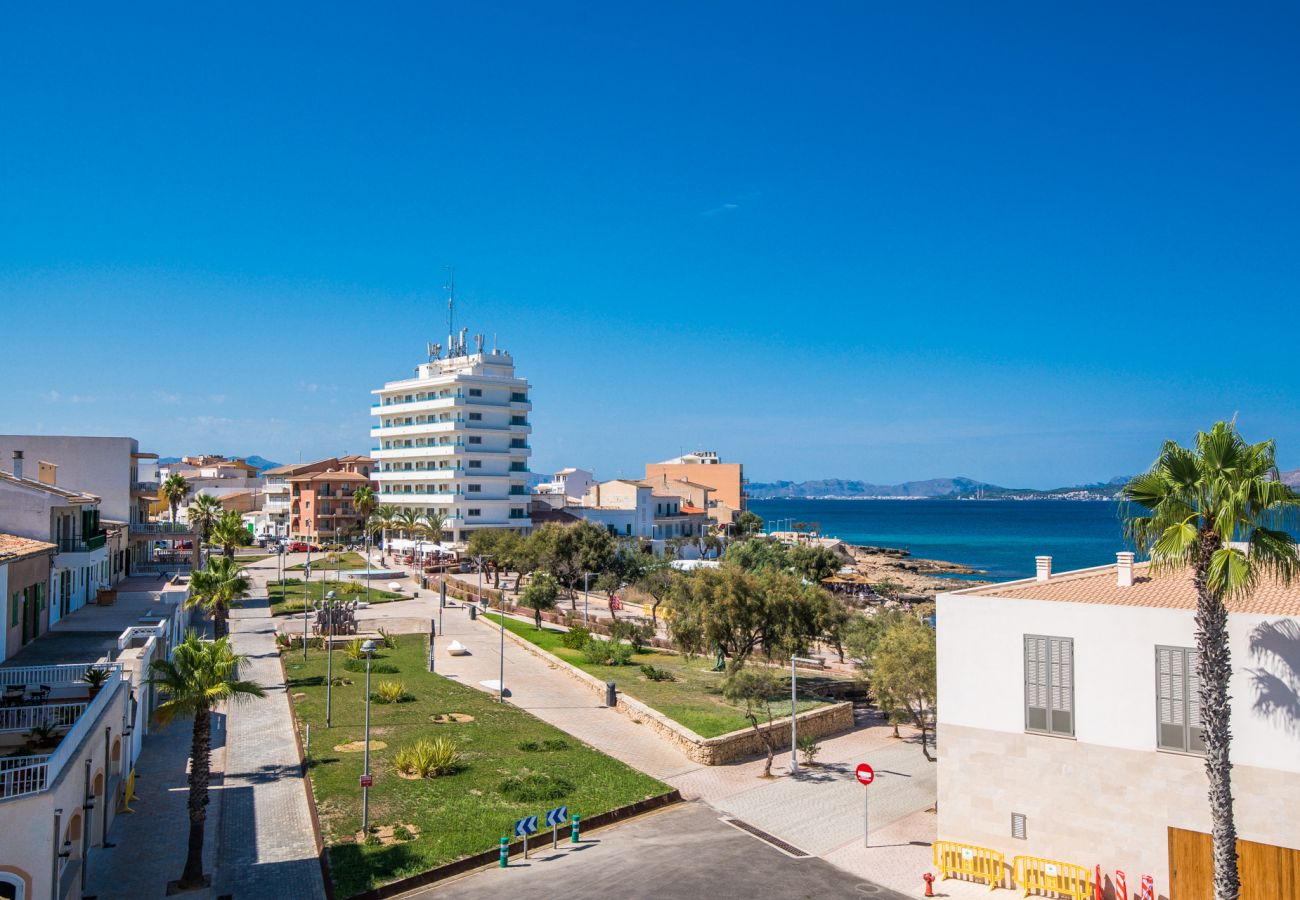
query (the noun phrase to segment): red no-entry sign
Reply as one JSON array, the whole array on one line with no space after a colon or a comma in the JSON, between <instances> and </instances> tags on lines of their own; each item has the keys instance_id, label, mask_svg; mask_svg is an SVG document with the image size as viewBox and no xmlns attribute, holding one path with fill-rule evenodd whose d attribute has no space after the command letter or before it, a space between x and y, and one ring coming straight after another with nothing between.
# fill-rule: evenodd
<instances>
[{"instance_id":1,"label":"red no-entry sign","mask_svg":"<svg viewBox=\"0 0 1300 900\"><path fill-rule=\"evenodd\" d=\"M862 763L857 766L855 775L858 781L865 786L869 786L874 780L874 771L870 765L866 763Z\"/></svg>"}]
</instances>

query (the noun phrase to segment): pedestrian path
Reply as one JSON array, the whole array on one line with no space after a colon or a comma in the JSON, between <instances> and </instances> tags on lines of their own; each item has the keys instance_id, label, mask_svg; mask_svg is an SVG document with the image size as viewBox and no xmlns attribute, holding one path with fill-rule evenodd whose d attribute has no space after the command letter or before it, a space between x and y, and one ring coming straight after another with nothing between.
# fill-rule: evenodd
<instances>
[{"instance_id":1,"label":"pedestrian path","mask_svg":"<svg viewBox=\"0 0 1300 900\"><path fill-rule=\"evenodd\" d=\"M290 710L267 602L264 595L231 612L230 626L233 649L249 658L242 676L263 686L268 696L235 706L229 717L226 775L223 787L218 864L213 893L230 894L241 900L299 898L321 898L325 896L304 780L301 773Z\"/></svg>"}]
</instances>

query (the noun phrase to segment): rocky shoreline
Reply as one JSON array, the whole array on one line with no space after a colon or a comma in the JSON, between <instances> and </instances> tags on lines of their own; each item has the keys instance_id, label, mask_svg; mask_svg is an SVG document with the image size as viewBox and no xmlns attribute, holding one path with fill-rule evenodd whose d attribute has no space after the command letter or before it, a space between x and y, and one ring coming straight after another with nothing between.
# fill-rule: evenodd
<instances>
[{"instance_id":1,"label":"rocky shoreline","mask_svg":"<svg viewBox=\"0 0 1300 900\"><path fill-rule=\"evenodd\" d=\"M947 576L959 575L968 576L986 574L981 570L961 564L945 561L913 558L907 549L845 544L859 573L866 576L872 583L891 581L900 585L903 593L931 598L939 592L990 583L992 581L975 578L955 578Z\"/></svg>"}]
</instances>

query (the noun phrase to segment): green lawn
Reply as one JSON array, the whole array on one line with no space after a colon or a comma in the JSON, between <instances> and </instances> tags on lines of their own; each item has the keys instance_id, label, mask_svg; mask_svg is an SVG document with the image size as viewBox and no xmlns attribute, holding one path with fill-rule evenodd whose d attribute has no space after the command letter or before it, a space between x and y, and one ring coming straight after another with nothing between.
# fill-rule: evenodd
<instances>
[{"instance_id":1,"label":"green lawn","mask_svg":"<svg viewBox=\"0 0 1300 900\"><path fill-rule=\"evenodd\" d=\"M364 674L345 670L345 653L335 651L334 672L345 680L333 688L333 728L324 728L325 652L313 650L307 662L294 653L284 657L289 689L298 720L311 724L310 777L330 858L336 894L341 898L496 846L516 819L562 805L583 818L669 791L669 787L593 749L514 706L495 702L489 694L426 672L426 645L423 636L400 636L398 648L382 650L375 663L396 667L399 672L373 676L372 691L380 680L400 680L414 701L371 705L371 738L389 745L372 751L373 786L370 793L371 826L415 825L420 835L410 841L384 846L359 845L353 838L360 827L362 752L335 752L332 747L364 739ZM464 756L461 771L433 779L405 780L395 773L392 760L396 751L420 738L452 737ZM519 800L502 792L505 779L532 773L551 779L556 797ZM474 718L458 724L433 724L430 716L457 712Z\"/></svg>"},{"instance_id":2,"label":"green lawn","mask_svg":"<svg viewBox=\"0 0 1300 900\"><path fill-rule=\"evenodd\" d=\"M312 569L315 574L325 570L332 571L338 570L347 571L362 570L366 569L365 557L358 553L349 551L338 553L332 553L322 556L312 557ZM303 571L305 563L288 567L288 571ZM372 565L372 569L378 567Z\"/></svg>"},{"instance_id":3,"label":"green lawn","mask_svg":"<svg viewBox=\"0 0 1300 900\"><path fill-rule=\"evenodd\" d=\"M271 558L274 554L241 554L237 552L235 558L237 562L242 564L256 562Z\"/></svg>"},{"instance_id":4,"label":"green lawn","mask_svg":"<svg viewBox=\"0 0 1300 900\"><path fill-rule=\"evenodd\" d=\"M539 631L530 623L507 618L507 629L603 681L614 681L621 691L706 738L749 727L741 708L728 702L721 694L723 674L709 671L713 664L713 658L693 658L653 651L644 651L633 655L631 664L626 666L593 665L585 660L581 651L567 648L560 642L563 632L548 627ZM823 674L800 672L799 689L801 697L816 696L816 685L833 679ZM670 671L677 680L655 682L645 677L639 669L643 664ZM801 699L798 708L804 711L824 705L821 701ZM775 708L777 716L788 715L788 701ZM488 619L499 621L498 614L486 614Z\"/></svg>"},{"instance_id":5,"label":"green lawn","mask_svg":"<svg viewBox=\"0 0 1300 900\"><path fill-rule=\"evenodd\" d=\"M272 616L302 613L304 590L314 604L319 604L327 592L336 591L336 599L349 601L356 600L367 600L374 604L390 602L394 600L408 599L409 595L380 590L372 587L367 594L362 584L360 592L352 587L353 582L320 581L314 579L306 586L298 579L286 579L282 593L280 581L269 581L267 585L268 595ZM344 587L350 588L346 593Z\"/></svg>"}]
</instances>

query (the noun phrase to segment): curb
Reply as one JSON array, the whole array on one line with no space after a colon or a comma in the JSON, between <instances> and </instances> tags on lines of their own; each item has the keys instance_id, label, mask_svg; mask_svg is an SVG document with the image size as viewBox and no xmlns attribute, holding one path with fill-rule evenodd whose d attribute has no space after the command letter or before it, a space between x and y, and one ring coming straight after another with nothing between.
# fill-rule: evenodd
<instances>
[{"instance_id":1,"label":"curb","mask_svg":"<svg viewBox=\"0 0 1300 900\"><path fill-rule=\"evenodd\" d=\"M383 900L497 863L499 859L499 848L495 848L410 876L352 896L349 900ZM581 820L584 832L619 823L625 820L681 802L682 798L678 790L653 797ZM508 844L508 854L523 853L523 840Z\"/></svg>"}]
</instances>

